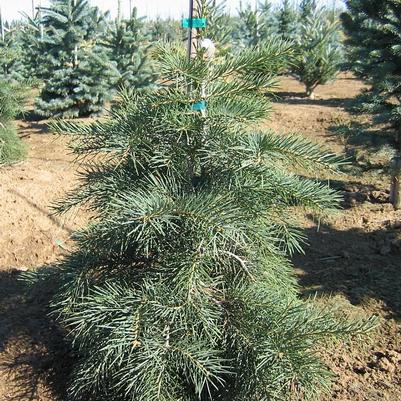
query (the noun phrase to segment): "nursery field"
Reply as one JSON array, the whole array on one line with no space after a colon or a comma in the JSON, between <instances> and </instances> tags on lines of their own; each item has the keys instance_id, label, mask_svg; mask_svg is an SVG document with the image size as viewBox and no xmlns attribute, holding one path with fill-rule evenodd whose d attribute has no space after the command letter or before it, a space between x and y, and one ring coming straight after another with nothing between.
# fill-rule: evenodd
<instances>
[{"instance_id":1,"label":"nursery field","mask_svg":"<svg viewBox=\"0 0 401 401\"><path fill-rule=\"evenodd\" d=\"M356 338L340 348L334 344L323 351L324 359L336 376L329 400L354 401L401 400L401 211L395 212L389 202L389 178L380 160L386 157L385 152L368 153L361 144L346 145L344 134L338 134L338 126L350 126L355 119L360 123L366 123L365 116L351 116L345 109L348 103L364 86L350 75L343 75L337 82L317 89L315 101L302 97L303 88L295 81L284 77L274 105L274 113L265 126L284 132L299 132L339 153L346 152L353 161L344 174L330 177L321 176L319 171L314 172L318 178L330 178L332 185L343 193L342 211L318 223L308 216L301 216L310 247L306 248L305 255L295 255L294 260L303 294L309 296L317 293L322 302L337 303L352 314L364 316L375 314L379 315L380 325L368 338ZM54 262L74 246L70 239L74 230L83 225L88 218L83 214L70 214L62 218L51 215L50 205L76 183L76 168L66 146L65 138L56 137L47 131L46 122L27 121L18 121L19 134L29 149L26 161L0 169L0 401L56 400L62 398L69 369L71 356L48 316L45 305L52 288L45 288L39 293L27 294L18 278L21 273Z\"/></svg>"}]
</instances>

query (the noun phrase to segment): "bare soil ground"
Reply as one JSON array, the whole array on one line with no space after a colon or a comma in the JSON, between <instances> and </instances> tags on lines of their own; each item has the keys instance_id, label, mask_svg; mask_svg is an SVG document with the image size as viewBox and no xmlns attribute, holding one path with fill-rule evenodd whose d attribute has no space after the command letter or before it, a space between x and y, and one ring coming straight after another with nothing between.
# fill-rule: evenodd
<instances>
[{"instance_id":1,"label":"bare soil ground","mask_svg":"<svg viewBox=\"0 0 401 401\"><path fill-rule=\"evenodd\" d=\"M303 225L310 244L305 255L296 255L294 261L305 297L316 292L324 299L329 295L334 296L334 301L351 312L362 315L378 314L381 326L367 338L355 338L341 348L335 347L324 351L323 356L336 375L331 394L324 400L353 401L401 401L401 213L393 211L388 202L389 179L384 168L376 159L387 158L386 153L379 150L369 154L363 145L349 146L343 136L333 133L333 127L352 126L354 120L366 123L366 117L349 115L345 108L349 102L363 87L361 83L345 75L335 83L317 89L317 99L312 101L302 96L303 88L291 78L284 78L274 106L274 113L265 126L284 132L297 132L324 144L336 152L345 152L354 157L354 164L343 174L329 179L344 194L343 211L318 225L310 216L304 216ZM62 398L70 364L68 349L48 316L45 308L47 291L37 294L26 294L18 277L20 273L55 261L71 247L70 234L86 222L85 215L75 215L60 219L51 215L50 205L76 183L76 169L67 150L65 139L56 137L47 132L45 122L19 121L20 135L30 148L26 162L0 169L0 401L54 401Z\"/></svg>"}]
</instances>

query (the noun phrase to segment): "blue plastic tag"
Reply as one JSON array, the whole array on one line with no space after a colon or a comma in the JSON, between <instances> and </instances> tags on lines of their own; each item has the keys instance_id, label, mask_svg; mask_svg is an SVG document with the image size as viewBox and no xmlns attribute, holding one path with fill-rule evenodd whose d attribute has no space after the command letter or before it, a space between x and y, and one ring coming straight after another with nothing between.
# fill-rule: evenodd
<instances>
[{"instance_id":1,"label":"blue plastic tag","mask_svg":"<svg viewBox=\"0 0 401 401\"><path fill-rule=\"evenodd\" d=\"M198 102L192 105L192 110L196 111L200 111L205 110L207 106L205 101L201 101L199 102Z\"/></svg>"},{"instance_id":2,"label":"blue plastic tag","mask_svg":"<svg viewBox=\"0 0 401 401\"><path fill-rule=\"evenodd\" d=\"M187 29L194 28L204 28L207 26L207 22L206 18L196 18L192 19L186 18L182 20L182 24L183 28Z\"/></svg>"}]
</instances>

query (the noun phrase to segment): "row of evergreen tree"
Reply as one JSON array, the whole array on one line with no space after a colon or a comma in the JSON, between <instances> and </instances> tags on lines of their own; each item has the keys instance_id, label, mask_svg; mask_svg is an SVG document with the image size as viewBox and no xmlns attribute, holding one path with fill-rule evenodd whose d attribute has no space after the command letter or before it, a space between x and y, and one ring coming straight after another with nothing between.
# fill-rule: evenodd
<instances>
[{"instance_id":1,"label":"row of evergreen tree","mask_svg":"<svg viewBox=\"0 0 401 401\"><path fill-rule=\"evenodd\" d=\"M250 9L248 14L257 34L230 48L224 14L202 2L199 14L215 22L203 33L225 46L217 60L210 60L200 48L190 61L182 45L166 44L154 46L151 61L157 76L152 90L125 92L108 117L90 124L59 122L54 128L75 138L71 149L86 162L82 165L80 185L57 207L60 214L80 205L93 211L92 223L78 234L75 249L54 269L45 269L34 275L35 282L51 281L56 293L52 307L60 324L69 334L76 359L69 387L70 400L99 399L153 401L188 400L317 400L322 389L327 391L331 376L319 358L318 350L332 338L369 331L375 322L347 319L341 312L299 299L295 276L286 256L302 248L303 236L294 218L294 207L303 207L320 216L338 207L339 196L325 184L307 178L314 169L337 170L342 160L301 138L257 130L270 111L268 98L279 75L300 68L298 48L323 50L323 43L336 39L335 18L314 18L313 2L302 3L306 14L301 27L287 33L313 38L317 30L318 38L285 42L276 35L262 39L261 18ZM39 47L50 51L35 53L45 85L38 106L43 113L62 109L61 116L97 113L105 97L92 88L108 89L114 73L123 85L131 87L129 67L132 53L116 52L116 60L111 59L115 43L123 42L130 23L117 21L115 38L106 40L99 29L108 19L82 1L57 0L46 10L35 28ZM365 26L369 15L379 38L389 27L380 31L380 18L374 19L373 4L381 17L387 12L395 22L400 10L394 8L395 0L388 0L388 8L369 0L370 9L362 9L361 1L350 1L350 15L342 17L356 48L371 49L380 42L357 41L357 26ZM391 63L381 69L396 77L398 69ZM367 63L360 75L368 77L373 66ZM389 52L395 57L400 53L395 43ZM310 93L316 83L304 81ZM397 96L397 85L394 79L392 95ZM194 104L207 106L201 113ZM392 107L391 115L397 116L398 108ZM71 105L57 103L73 99ZM306 26L316 27L312 33Z\"/></svg>"},{"instance_id":2,"label":"row of evergreen tree","mask_svg":"<svg viewBox=\"0 0 401 401\"><path fill-rule=\"evenodd\" d=\"M26 17L26 21L7 25L4 40L0 42L0 73L5 79L34 81L41 85L41 93L36 102L36 112L43 117L61 117L66 118L96 115L102 111L106 102L118 88L142 89L154 84L158 78L150 59L150 49L159 41L177 42L184 39L179 22L172 20L161 20L149 21L138 16L135 9L129 19L113 21L96 7L91 7L86 0L53 0L49 8L41 8L34 19ZM340 66L340 44L335 12L318 9L314 0L303 0L297 9L286 0L281 8L276 9L266 0L255 9L249 5L240 7L238 17L228 16L224 6L212 0L207 3L211 11L208 35L216 44L220 52L236 52L245 47L261 47L273 37L292 41L294 49L293 55L287 61L289 71L305 84L307 94L312 97L315 87L335 78Z\"/></svg>"},{"instance_id":3,"label":"row of evergreen tree","mask_svg":"<svg viewBox=\"0 0 401 401\"><path fill-rule=\"evenodd\" d=\"M111 98L111 89L122 86L140 88L151 84L155 78L150 66L146 62L147 40L143 33L143 19L137 17L136 10L128 21L108 21L106 17L98 8L90 6L86 0L66 1L57 0L52 2L50 7L40 9L35 19L28 18L27 23L17 23L8 29L2 49L5 55L2 59L1 66L4 77L10 80L32 80L41 86L41 93L36 102L36 113L46 117L65 117L69 118L94 115L102 112L106 100Z\"/></svg>"}]
</instances>

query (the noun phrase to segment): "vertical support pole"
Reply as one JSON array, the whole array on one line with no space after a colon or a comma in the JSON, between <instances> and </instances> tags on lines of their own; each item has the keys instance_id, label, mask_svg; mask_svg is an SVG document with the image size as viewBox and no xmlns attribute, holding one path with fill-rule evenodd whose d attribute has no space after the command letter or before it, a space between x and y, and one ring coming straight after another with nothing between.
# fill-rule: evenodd
<instances>
[{"instance_id":1,"label":"vertical support pole","mask_svg":"<svg viewBox=\"0 0 401 401\"><path fill-rule=\"evenodd\" d=\"M200 33L199 29L194 27L191 25L188 31L188 58L192 59L196 58ZM190 25L193 22L194 18L200 18L202 11L202 0L189 0L189 17ZM190 152L188 160L188 175L193 184L195 180L195 151ZM190 83L188 86L188 95L190 98L193 91L193 87ZM202 110L202 114L206 111Z\"/></svg>"},{"instance_id":2,"label":"vertical support pole","mask_svg":"<svg viewBox=\"0 0 401 401\"><path fill-rule=\"evenodd\" d=\"M133 12L132 4L132 0L129 0L129 10L130 14L129 17L131 20L132 16L132 10Z\"/></svg>"},{"instance_id":3,"label":"vertical support pole","mask_svg":"<svg viewBox=\"0 0 401 401\"><path fill-rule=\"evenodd\" d=\"M119 25L121 21L122 11L122 6L121 1L123 0L117 0L117 21Z\"/></svg>"},{"instance_id":4,"label":"vertical support pole","mask_svg":"<svg viewBox=\"0 0 401 401\"><path fill-rule=\"evenodd\" d=\"M198 46L199 36L200 32L198 28L189 29L188 42L188 57L191 59L196 57L196 53ZM200 18L201 16L202 5L201 0L189 0L189 20L191 21L195 18Z\"/></svg>"},{"instance_id":5,"label":"vertical support pole","mask_svg":"<svg viewBox=\"0 0 401 401\"><path fill-rule=\"evenodd\" d=\"M2 11L2 7L0 3L0 26L1 38L4 43L5 38L4 23Z\"/></svg>"},{"instance_id":6,"label":"vertical support pole","mask_svg":"<svg viewBox=\"0 0 401 401\"><path fill-rule=\"evenodd\" d=\"M190 0L189 5L189 22L188 47L188 57L190 60L196 58L198 49L200 45L200 39L202 38L201 31L203 25L199 23L203 16L203 0ZM200 94L202 99L202 103L193 104L194 110L200 110L202 115L206 117L206 109L205 105L206 93L206 87L203 82L200 89ZM190 85L188 85L188 94L190 95L194 88ZM194 23L196 20L197 24Z\"/></svg>"},{"instance_id":7,"label":"vertical support pole","mask_svg":"<svg viewBox=\"0 0 401 401\"><path fill-rule=\"evenodd\" d=\"M35 0L32 0L31 4L32 8L32 19L36 18L35 17Z\"/></svg>"}]
</instances>

